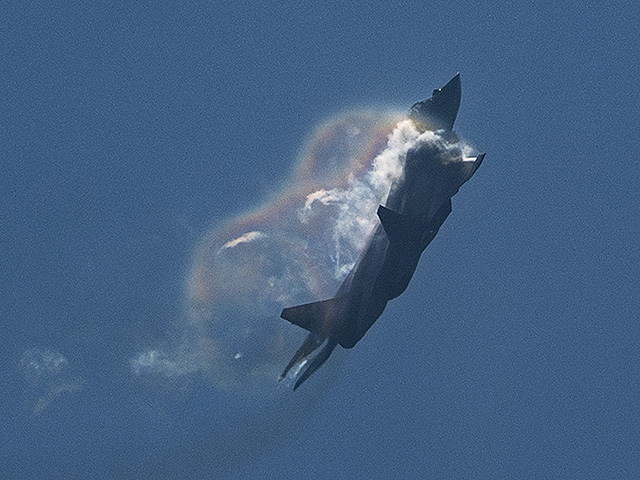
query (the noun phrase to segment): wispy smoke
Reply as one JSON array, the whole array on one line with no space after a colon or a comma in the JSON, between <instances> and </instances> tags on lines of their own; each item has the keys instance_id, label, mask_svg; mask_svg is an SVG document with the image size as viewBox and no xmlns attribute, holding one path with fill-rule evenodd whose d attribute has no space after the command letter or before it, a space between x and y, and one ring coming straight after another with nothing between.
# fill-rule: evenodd
<instances>
[{"instance_id":1,"label":"wispy smoke","mask_svg":"<svg viewBox=\"0 0 640 480\"><path fill-rule=\"evenodd\" d=\"M385 149L375 157L369 170L361 178L351 178L347 187L328 190L320 189L307 195L304 206L299 213L300 222L308 223L313 219L320 221L322 216L330 219L332 223L324 233L333 240L333 251L329 256L335 265L334 276L339 281L349 272L364 246L369 234L377 224L376 209L387 197L392 184L402 176L404 160L408 150L416 141L419 135L412 123L407 120L398 123L390 136Z\"/></svg>"},{"instance_id":2,"label":"wispy smoke","mask_svg":"<svg viewBox=\"0 0 640 480\"><path fill-rule=\"evenodd\" d=\"M229 241L222 246L221 249L222 250L235 247L240 244L249 242L263 238L265 235L264 233L257 231L253 231L245 234L235 239Z\"/></svg>"},{"instance_id":3,"label":"wispy smoke","mask_svg":"<svg viewBox=\"0 0 640 480\"><path fill-rule=\"evenodd\" d=\"M41 413L60 396L65 393L70 393L81 389L84 382L80 377L74 375L67 359L58 352L47 349L29 349L23 353L19 363L19 369L28 385L27 394L33 413L37 415Z\"/></svg>"}]
</instances>

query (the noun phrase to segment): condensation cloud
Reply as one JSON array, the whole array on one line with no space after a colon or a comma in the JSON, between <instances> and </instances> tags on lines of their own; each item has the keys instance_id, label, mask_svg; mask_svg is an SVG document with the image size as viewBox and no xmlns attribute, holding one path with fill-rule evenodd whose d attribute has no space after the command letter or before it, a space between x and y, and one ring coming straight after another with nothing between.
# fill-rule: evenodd
<instances>
[{"instance_id":1,"label":"condensation cloud","mask_svg":"<svg viewBox=\"0 0 640 480\"><path fill-rule=\"evenodd\" d=\"M223 391L276 397L288 390L277 383L277 378L306 333L278 317L284 307L331 297L354 264L377 220L375 213L379 204L384 202L394 181L401 177L407 150L419 142L441 142L440 137L431 133L420 135L411 122L390 111L358 111L336 116L317 128L303 150L288 188L272 201L233 219L207 233L195 250L185 286L185 312L179 324L179 338L173 338L173 344L143 351L130 361L136 375L158 375L168 377L198 374Z\"/></svg>"},{"instance_id":2,"label":"condensation cloud","mask_svg":"<svg viewBox=\"0 0 640 480\"><path fill-rule=\"evenodd\" d=\"M27 384L26 394L29 407L36 416L41 413L63 394L68 394L80 390L84 382L81 378L74 374L69 362L63 355L56 351L48 349L29 349L22 354L19 363L19 370L22 374Z\"/></svg>"}]
</instances>

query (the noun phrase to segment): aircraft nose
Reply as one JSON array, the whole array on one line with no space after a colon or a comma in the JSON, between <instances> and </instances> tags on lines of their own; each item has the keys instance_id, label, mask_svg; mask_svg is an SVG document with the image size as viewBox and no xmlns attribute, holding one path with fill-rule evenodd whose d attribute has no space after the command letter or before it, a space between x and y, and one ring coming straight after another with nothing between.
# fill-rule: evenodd
<instances>
[{"instance_id":1,"label":"aircraft nose","mask_svg":"<svg viewBox=\"0 0 640 480\"><path fill-rule=\"evenodd\" d=\"M460 73L458 72L443 88L449 88L457 90L461 90L461 86Z\"/></svg>"},{"instance_id":2,"label":"aircraft nose","mask_svg":"<svg viewBox=\"0 0 640 480\"><path fill-rule=\"evenodd\" d=\"M439 97L438 100L444 105L456 106L456 109L460 105L461 91L461 86L460 73L457 73L447 84L440 89L437 96Z\"/></svg>"},{"instance_id":3,"label":"aircraft nose","mask_svg":"<svg viewBox=\"0 0 640 480\"><path fill-rule=\"evenodd\" d=\"M434 131L439 129L452 130L460 104L461 94L461 84L460 75L458 72L446 85L439 89L434 90L432 97L416 104L409 111L409 117L420 131L430 130Z\"/></svg>"}]
</instances>

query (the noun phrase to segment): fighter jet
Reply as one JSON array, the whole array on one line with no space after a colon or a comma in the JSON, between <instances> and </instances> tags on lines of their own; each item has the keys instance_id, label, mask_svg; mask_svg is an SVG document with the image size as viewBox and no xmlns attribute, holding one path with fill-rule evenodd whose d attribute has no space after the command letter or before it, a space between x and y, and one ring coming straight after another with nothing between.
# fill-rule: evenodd
<instances>
[{"instance_id":1,"label":"fighter jet","mask_svg":"<svg viewBox=\"0 0 640 480\"><path fill-rule=\"evenodd\" d=\"M307 338L281 374L280 381L289 375L295 378L294 390L313 374L328 358L337 345L350 349L357 343L382 314L388 302L403 293L413 275L422 253L434 238L451 211L451 198L479 167L485 155L463 159L462 152L433 142L418 142L407 152L403 177L392 186L384 207L380 205L377 211L379 222L360 257L339 288L334 298L286 308L281 313L282 318L309 331ZM412 106L408 115L418 132L432 131L437 133L442 142L456 143L457 139L452 130L460 104L461 90L460 74L456 74L444 87L434 90L431 97Z\"/></svg>"}]
</instances>

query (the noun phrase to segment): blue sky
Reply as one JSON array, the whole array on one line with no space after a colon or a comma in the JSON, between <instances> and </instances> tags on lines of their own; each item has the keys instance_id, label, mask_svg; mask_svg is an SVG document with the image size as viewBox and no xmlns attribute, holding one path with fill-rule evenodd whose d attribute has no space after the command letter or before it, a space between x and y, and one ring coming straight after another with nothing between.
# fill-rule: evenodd
<instances>
[{"instance_id":1,"label":"blue sky","mask_svg":"<svg viewBox=\"0 0 640 480\"><path fill-rule=\"evenodd\" d=\"M312 7L286 1L271 7L254 2L49 2L7 1L0 6L0 72L3 113L0 117L0 239L0 316L5 332L0 343L1 404L0 474L7 479L107 478L537 478L633 478L640 474L638 388L639 249L638 150L639 9L634 2L530 2L518 7L510 2L314 2ZM453 200L453 212L426 253L406 294L394 301L355 349L338 354L296 394L275 395L261 384L255 392L221 391L215 368L171 376L135 374L131 361L143 352L179 349L185 337L185 286L197 247L210 230L278 197L290 184L303 147L319 125L350 109L405 110L460 71L464 94L455 130L488 157L477 173Z\"/></svg>"}]
</instances>

